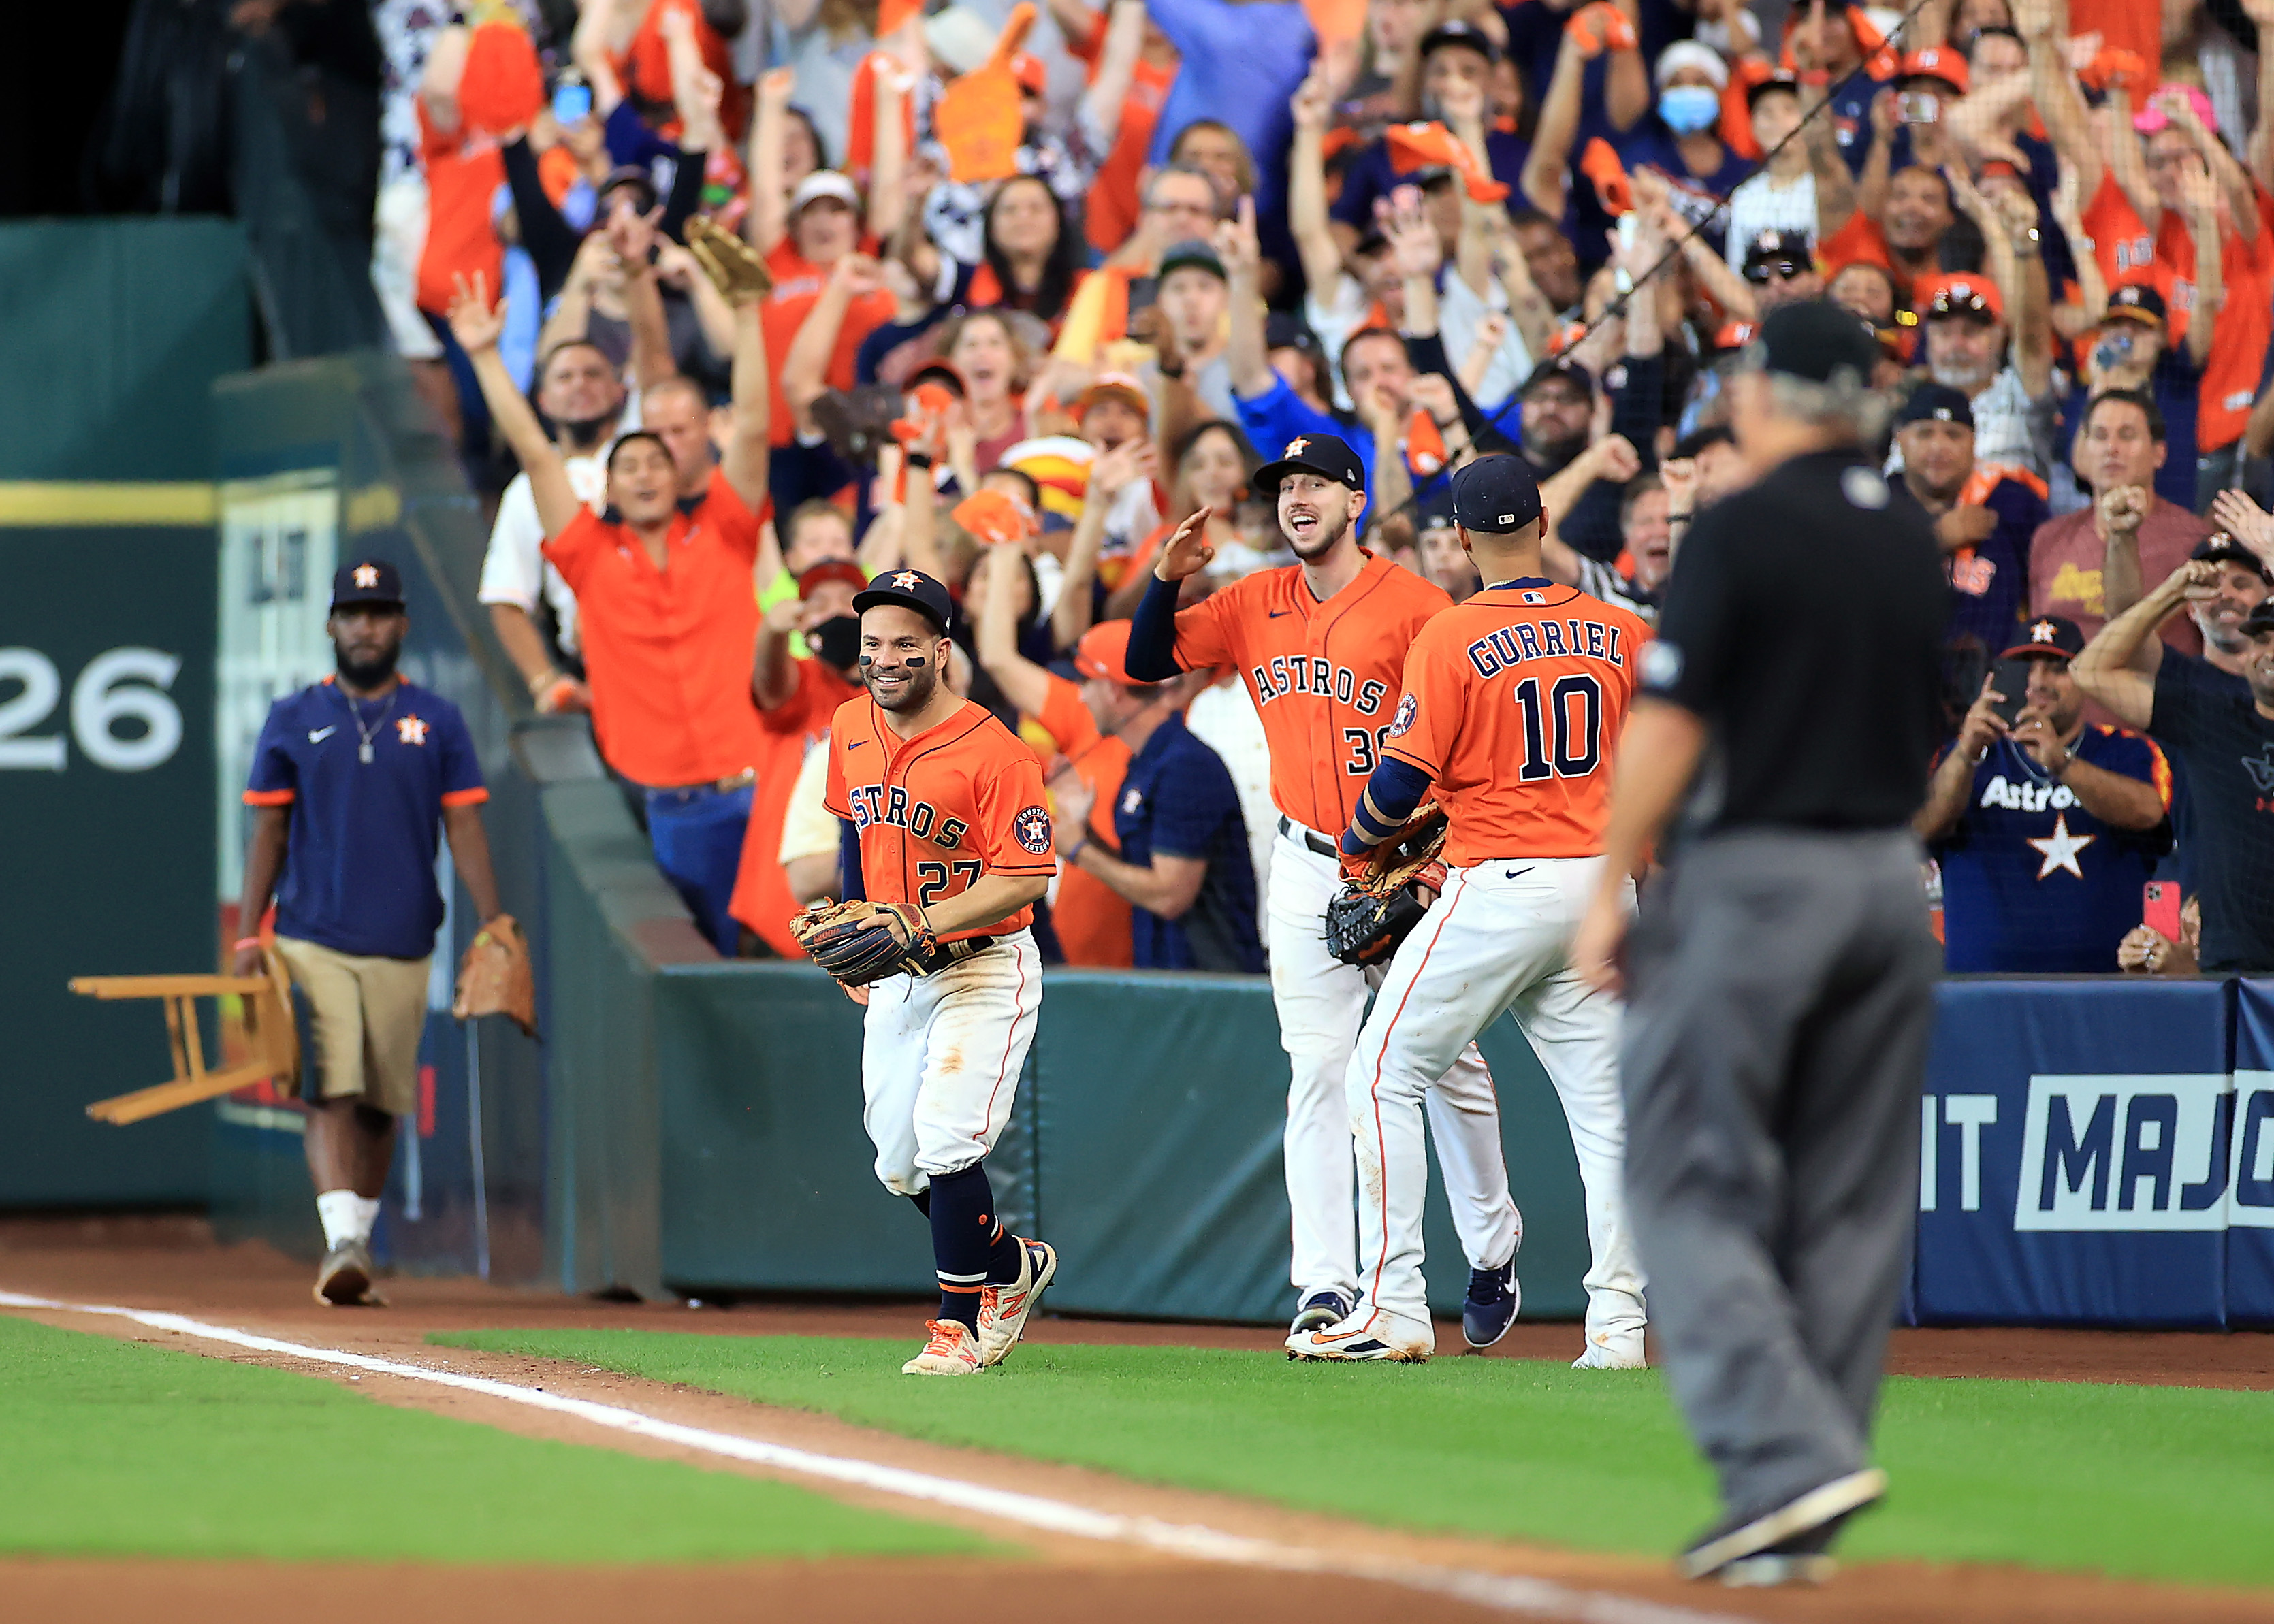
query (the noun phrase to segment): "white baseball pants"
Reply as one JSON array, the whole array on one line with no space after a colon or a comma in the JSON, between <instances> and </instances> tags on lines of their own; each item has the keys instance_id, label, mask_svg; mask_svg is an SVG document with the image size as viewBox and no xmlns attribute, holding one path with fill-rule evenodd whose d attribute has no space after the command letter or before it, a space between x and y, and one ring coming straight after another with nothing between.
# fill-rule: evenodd
<instances>
[{"instance_id":1,"label":"white baseball pants","mask_svg":"<svg viewBox=\"0 0 2274 1624\"><path fill-rule=\"evenodd\" d=\"M1361 1287L1371 1308L1391 1320L1383 1341L1427 1340L1430 1325L1423 1273L1422 1218L1427 1177L1420 1104L1435 1094L1431 1084L1504 1010L1512 1011L1562 1101L1581 1174L1591 1252L1586 1323L1589 1337L1638 1330L1644 1323L1643 1276L1627 1218L1623 1184L1625 1126L1617 1065L1622 1008L1616 998L1588 990L1567 965L1568 943L1593 892L1602 858L1507 859L1450 871L1445 892L1397 950L1346 1071L1347 1099L1364 1196L1359 1204Z\"/></svg>"},{"instance_id":2,"label":"white baseball pants","mask_svg":"<svg viewBox=\"0 0 2274 1624\"><path fill-rule=\"evenodd\" d=\"M1036 1029L1042 995L1042 962L1030 932L1024 929L999 939L994 947L926 977L896 974L872 984L864 1025L862 1073L865 1128L877 1149L876 1174L888 1190L907 1196L926 1191L932 1177L966 1169L990 1154L1009 1120L1023 1067Z\"/></svg>"},{"instance_id":3,"label":"white baseball pants","mask_svg":"<svg viewBox=\"0 0 2274 1624\"><path fill-rule=\"evenodd\" d=\"M1354 1299L1359 1280L1352 1224L1356 1190L1352 1120L1344 1086L1370 985L1382 976L1336 960L1325 946L1323 914L1342 883L1337 861L1310 850L1299 831L1280 834L1272 847L1267 922L1273 998L1291 1071L1284 1149L1285 1174L1292 1216L1291 1280L1299 1296L1331 1289ZM1480 1051L1465 1041L1453 1048L1413 1097L1426 1101L1457 1232L1473 1267L1499 1267L1514 1253L1521 1231L1521 1219L1510 1194L1492 1079Z\"/></svg>"}]
</instances>

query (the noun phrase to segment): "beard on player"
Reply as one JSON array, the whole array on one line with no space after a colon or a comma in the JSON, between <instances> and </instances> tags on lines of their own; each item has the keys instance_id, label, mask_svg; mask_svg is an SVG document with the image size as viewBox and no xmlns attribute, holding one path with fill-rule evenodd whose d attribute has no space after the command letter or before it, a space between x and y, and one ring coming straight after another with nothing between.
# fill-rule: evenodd
<instances>
[{"instance_id":1,"label":"beard on player","mask_svg":"<svg viewBox=\"0 0 2274 1624\"><path fill-rule=\"evenodd\" d=\"M932 653L907 655L888 651L863 658L861 676L876 703L884 710L900 715L921 711L937 694L945 662L946 643L943 641Z\"/></svg>"},{"instance_id":2,"label":"beard on player","mask_svg":"<svg viewBox=\"0 0 2274 1624\"><path fill-rule=\"evenodd\" d=\"M385 615L357 613L334 617L332 631L337 674L350 688L368 693L386 684L396 670L402 650L403 625L399 613Z\"/></svg>"},{"instance_id":3,"label":"beard on player","mask_svg":"<svg viewBox=\"0 0 2274 1624\"><path fill-rule=\"evenodd\" d=\"M1340 540L1352 522L1348 510L1346 491L1337 485L1319 495L1299 494L1283 486L1278 498L1278 526L1299 560L1308 562L1326 555Z\"/></svg>"}]
</instances>

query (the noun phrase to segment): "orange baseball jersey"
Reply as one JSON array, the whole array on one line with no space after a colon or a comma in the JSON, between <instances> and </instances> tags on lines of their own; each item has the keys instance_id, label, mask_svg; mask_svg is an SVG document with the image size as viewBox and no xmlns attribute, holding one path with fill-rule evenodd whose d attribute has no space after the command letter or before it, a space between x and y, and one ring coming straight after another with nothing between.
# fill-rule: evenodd
<instances>
[{"instance_id":1,"label":"orange baseball jersey","mask_svg":"<svg viewBox=\"0 0 2274 1624\"><path fill-rule=\"evenodd\" d=\"M985 872L1047 877L1055 872L1051 827L1040 768L1032 751L983 707L968 701L945 720L907 741L892 731L871 697L863 693L840 705L832 721L825 801L827 810L857 828L865 896L872 901L928 905L962 893ZM1009 933L1031 924L1029 906L1002 921L948 936Z\"/></svg>"},{"instance_id":2,"label":"orange baseball jersey","mask_svg":"<svg viewBox=\"0 0 2274 1624\"><path fill-rule=\"evenodd\" d=\"M1444 859L1456 868L1509 857L1573 857L1600 854L1607 819L1613 752L1635 690L1639 654L1651 632L1636 615L1571 589L1532 578L1488 588L1439 615L1418 635L1405 663L1402 696L1383 750L1429 775L1449 823Z\"/></svg>"},{"instance_id":3,"label":"orange baseball jersey","mask_svg":"<svg viewBox=\"0 0 2274 1624\"><path fill-rule=\"evenodd\" d=\"M1258 709L1270 751L1272 801L1284 816L1332 838L1344 829L1375 765L1401 694L1407 652L1420 628L1451 603L1444 590L1382 557L1369 556L1354 582L1323 603L1313 598L1299 565L1256 573L1177 614L1175 654L1184 669L1232 666L1241 672Z\"/></svg>"}]
</instances>

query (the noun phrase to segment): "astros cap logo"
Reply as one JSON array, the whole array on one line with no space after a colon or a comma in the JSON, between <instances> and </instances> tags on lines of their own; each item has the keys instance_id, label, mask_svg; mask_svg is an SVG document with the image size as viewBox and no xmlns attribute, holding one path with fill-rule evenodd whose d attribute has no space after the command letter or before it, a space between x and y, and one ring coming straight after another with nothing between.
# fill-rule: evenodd
<instances>
[{"instance_id":1,"label":"astros cap logo","mask_svg":"<svg viewBox=\"0 0 2274 1624\"><path fill-rule=\"evenodd\" d=\"M365 564L356 567L353 572L353 583L358 589L376 588L379 584L379 572L375 566Z\"/></svg>"},{"instance_id":2,"label":"astros cap logo","mask_svg":"<svg viewBox=\"0 0 2274 1624\"><path fill-rule=\"evenodd\" d=\"M914 590L918 584L920 577L915 572L904 570L894 575L892 583L894 587L903 590Z\"/></svg>"},{"instance_id":3,"label":"astros cap logo","mask_svg":"<svg viewBox=\"0 0 2274 1624\"><path fill-rule=\"evenodd\" d=\"M1303 454L1307 447L1309 441L1307 437L1298 437L1289 442L1283 455L1288 457L1292 457Z\"/></svg>"},{"instance_id":4,"label":"astros cap logo","mask_svg":"<svg viewBox=\"0 0 2274 1624\"><path fill-rule=\"evenodd\" d=\"M2034 643L2052 643L2056 640L2057 629L2051 621L2042 620L2032 625L2030 631L2030 641Z\"/></svg>"}]
</instances>

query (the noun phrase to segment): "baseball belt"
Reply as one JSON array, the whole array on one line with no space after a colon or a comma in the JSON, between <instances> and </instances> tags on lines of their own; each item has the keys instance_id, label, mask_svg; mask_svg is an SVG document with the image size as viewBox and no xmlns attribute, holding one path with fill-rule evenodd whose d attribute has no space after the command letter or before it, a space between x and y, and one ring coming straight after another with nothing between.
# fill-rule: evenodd
<instances>
[{"instance_id":1,"label":"baseball belt","mask_svg":"<svg viewBox=\"0 0 2274 1624\"><path fill-rule=\"evenodd\" d=\"M1340 861L1336 845L1326 838L1282 815L1278 821L1278 831L1283 836L1299 837L1301 843L1315 854L1334 861Z\"/></svg>"}]
</instances>

